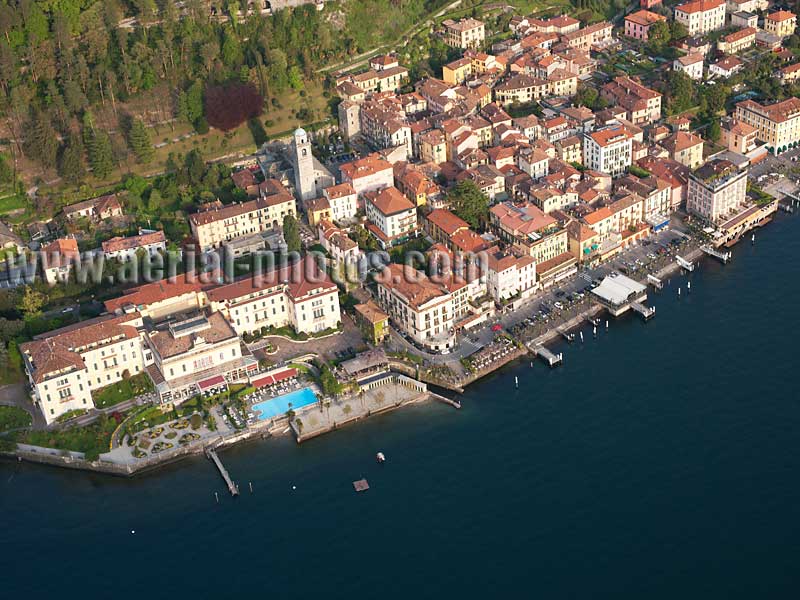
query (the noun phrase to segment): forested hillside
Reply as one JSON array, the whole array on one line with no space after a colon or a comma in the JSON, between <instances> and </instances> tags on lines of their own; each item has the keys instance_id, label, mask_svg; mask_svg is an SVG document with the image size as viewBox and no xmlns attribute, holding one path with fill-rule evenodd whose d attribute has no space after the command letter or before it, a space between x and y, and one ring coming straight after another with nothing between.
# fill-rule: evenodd
<instances>
[{"instance_id":1,"label":"forested hillside","mask_svg":"<svg viewBox=\"0 0 800 600\"><path fill-rule=\"evenodd\" d=\"M56 182L76 186L87 180L96 185L133 170L143 173L162 171L170 152L185 153L194 147L213 155L250 147L264 135L262 125L279 131L295 124L327 118L329 94L323 91L320 66L339 62L396 37L443 4L445 0L364 0L329 3L319 12L313 4L279 11L271 17L257 14L231 19L247 1L212 2L193 0L178 3L168 0L0 0L0 151L0 176L13 177L14 165L28 184ZM232 115L208 115L210 97L219 99L220 89L261 103L261 118L254 128L206 135L210 124L231 123ZM245 119L259 112L247 109L235 119ZM213 18L210 4L218 9Z\"/></svg>"}]
</instances>

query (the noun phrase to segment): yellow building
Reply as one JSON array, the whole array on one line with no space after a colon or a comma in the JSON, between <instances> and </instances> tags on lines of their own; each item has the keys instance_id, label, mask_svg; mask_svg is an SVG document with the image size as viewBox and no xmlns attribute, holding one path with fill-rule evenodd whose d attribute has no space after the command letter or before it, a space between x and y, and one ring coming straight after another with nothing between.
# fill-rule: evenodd
<instances>
[{"instance_id":1,"label":"yellow building","mask_svg":"<svg viewBox=\"0 0 800 600\"><path fill-rule=\"evenodd\" d=\"M766 15L764 19L764 27L765 31L774 35L782 37L786 37L790 36L794 33L796 26L796 15L790 11L782 10Z\"/></svg>"},{"instance_id":2,"label":"yellow building","mask_svg":"<svg viewBox=\"0 0 800 600\"><path fill-rule=\"evenodd\" d=\"M450 19L445 20L442 24L444 28L444 41L448 46L465 49L470 48L477 48L484 42L485 36L485 32L484 23L473 18L464 18L457 21Z\"/></svg>"},{"instance_id":3,"label":"yellow building","mask_svg":"<svg viewBox=\"0 0 800 600\"><path fill-rule=\"evenodd\" d=\"M443 74L442 79L447 83L453 85L457 85L462 83L468 79L472 73L472 62L467 58L461 58L443 66Z\"/></svg>"},{"instance_id":4,"label":"yellow building","mask_svg":"<svg viewBox=\"0 0 800 600\"><path fill-rule=\"evenodd\" d=\"M740 101L736 106L735 118L757 129L757 139L765 143L768 150L777 155L797 146L800 141L800 98L790 98L784 101L768 105L762 105L752 100Z\"/></svg>"},{"instance_id":5,"label":"yellow building","mask_svg":"<svg viewBox=\"0 0 800 600\"><path fill-rule=\"evenodd\" d=\"M669 151L670 158L692 169L700 166L703 162L703 155L704 141L700 137L684 131L679 131L662 140L661 145Z\"/></svg>"},{"instance_id":6,"label":"yellow building","mask_svg":"<svg viewBox=\"0 0 800 600\"><path fill-rule=\"evenodd\" d=\"M325 197L321 197L306 201L305 205L306 209L306 213L308 221L312 228L317 226L321 220L332 220L332 211L328 199Z\"/></svg>"},{"instance_id":7,"label":"yellow building","mask_svg":"<svg viewBox=\"0 0 800 600\"><path fill-rule=\"evenodd\" d=\"M356 320L365 338L373 344L378 345L389 336L389 317L373 300L369 300L365 303L354 306L356 313Z\"/></svg>"}]
</instances>

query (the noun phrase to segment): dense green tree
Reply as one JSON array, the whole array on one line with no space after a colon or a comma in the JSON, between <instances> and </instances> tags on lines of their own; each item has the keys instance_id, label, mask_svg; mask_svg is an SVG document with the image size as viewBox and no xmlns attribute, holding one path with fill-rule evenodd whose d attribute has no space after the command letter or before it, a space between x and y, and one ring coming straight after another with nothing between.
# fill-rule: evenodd
<instances>
[{"instance_id":1,"label":"dense green tree","mask_svg":"<svg viewBox=\"0 0 800 600\"><path fill-rule=\"evenodd\" d=\"M448 194L448 199L451 211L468 223L471 228L479 228L488 221L489 201L487 196L483 194L474 182L465 178L457 184Z\"/></svg>"},{"instance_id":2,"label":"dense green tree","mask_svg":"<svg viewBox=\"0 0 800 600\"><path fill-rule=\"evenodd\" d=\"M23 149L28 158L36 161L46 168L51 168L55 166L59 145L57 135L46 113L36 107L32 107L25 127Z\"/></svg>"},{"instance_id":3,"label":"dense green tree","mask_svg":"<svg viewBox=\"0 0 800 600\"><path fill-rule=\"evenodd\" d=\"M721 130L719 122L717 119L713 119L708 128L707 133L708 139L714 142L718 142L721 137Z\"/></svg>"},{"instance_id":4,"label":"dense green tree","mask_svg":"<svg viewBox=\"0 0 800 600\"><path fill-rule=\"evenodd\" d=\"M148 131L141 119L134 119L131 126L128 136L128 142L137 160L141 164L149 164L154 159L155 151Z\"/></svg>"},{"instance_id":5,"label":"dense green tree","mask_svg":"<svg viewBox=\"0 0 800 600\"><path fill-rule=\"evenodd\" d=\"M58 169L59 175L69 184L76 185L83 181L86 174L84 159L84 149L81 137L74 133L71 133L68 138L59 158Z\"/></svg>"},{"instance_id":6,"label":"dense green tree","mask_svg":"<svg viewBox=\"0 0 800 600\"><path fill-rule=\"evenodd\" d=\"M88 145L89 160L91 165L94 176L100 179L106 179L114 168L114 157L112 145L110 137L105 131L96 130Z\"/></svg>"},{"instance_id":7,"label":"dense green tree","mask_svg":"<svg viewBox=\"0 0 800 600\"><path fill-rule=\"evenodd\" d=\"M287 250L290 252L300 252L301 248L301 241L298 224L296 218L290 214L284 215L283 224L283 235L287 245Z\"/></svg>"},{"instance_id":8,"label":"dense green tree","mask_svg":"<svg viewBox=\"0 0 800 600\"><path fill-rule=\"evenodd\" d=\"M672 70L667 77L668 86L667 90L668 98L667 106L669 114L676 114L691 108L694 104L694 84L687 74L682 71Z\"/></svg>"}]
</instances>

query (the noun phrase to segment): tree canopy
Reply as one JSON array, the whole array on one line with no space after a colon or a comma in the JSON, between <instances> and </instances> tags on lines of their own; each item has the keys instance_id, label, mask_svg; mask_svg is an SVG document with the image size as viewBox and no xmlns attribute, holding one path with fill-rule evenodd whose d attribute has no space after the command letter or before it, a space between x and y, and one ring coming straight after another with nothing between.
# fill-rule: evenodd
<instances>
[{"instance_id":1,"label":"tree canopy","mask_svg":"<svg viewBox=\"0 0 800 600\"><path fill-rule=\"evenodd\" d=\"M466 179L459 182L448 194L448 199L451 211L469 224L471 228L479 228L488 220L489 200L487 196L483 194L473 181Z\"/></svg>"}]
</instances>

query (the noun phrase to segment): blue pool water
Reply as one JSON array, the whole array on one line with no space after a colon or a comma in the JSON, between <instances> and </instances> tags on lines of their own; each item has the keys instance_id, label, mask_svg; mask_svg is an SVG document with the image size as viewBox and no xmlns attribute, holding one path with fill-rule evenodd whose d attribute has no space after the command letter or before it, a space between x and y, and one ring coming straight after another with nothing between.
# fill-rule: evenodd
<instances>
[{"instance_id":1,"label":"blue pool water","mask_svg":"<svg viewBox=\"0 0 800 600\"><path fill-rule=\"evenodd\" d=\"M267 420L279 415L285 414L290 408L296 410L317 402L317 398L310 387L306 387L288 394L267 400L253 405L253 409L259 420Z\"/></svg>"}]
</instances>

